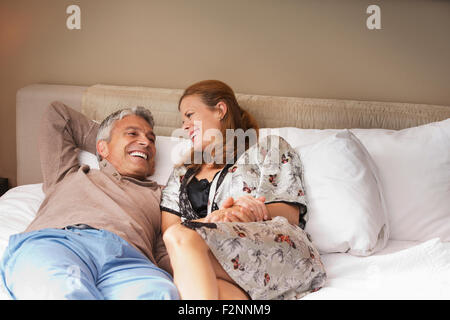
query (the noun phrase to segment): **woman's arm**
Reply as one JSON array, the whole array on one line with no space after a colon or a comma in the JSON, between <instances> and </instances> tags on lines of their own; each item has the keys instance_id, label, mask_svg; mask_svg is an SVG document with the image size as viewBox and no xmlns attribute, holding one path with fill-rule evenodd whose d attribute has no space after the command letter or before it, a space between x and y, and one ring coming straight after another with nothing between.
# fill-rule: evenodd
<instances>
[{"instance_id":1,"label":"woman's arm","mask_svg":"<svg viewBox=\"0 0 450 320\"><path fill-rule=\"evenodd\" d=\"M298 225L299 223L299 211L298 206L285 203L270 203L266 205L266 207L269 213L270 219L272 219L277 216L281 216L287 218L288 222L294 225Z\"/></svg>"}]
</instances>

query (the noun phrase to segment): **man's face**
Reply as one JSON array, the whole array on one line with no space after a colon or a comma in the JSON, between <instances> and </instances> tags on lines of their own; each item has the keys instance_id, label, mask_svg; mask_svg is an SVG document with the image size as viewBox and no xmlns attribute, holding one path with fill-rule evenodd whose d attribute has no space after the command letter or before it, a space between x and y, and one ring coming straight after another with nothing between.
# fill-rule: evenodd
<instances>
[{"instance_id":1,"label":"man's face","mask_svg":"<svg viewBox=\"0 0 450 320\"><path fill-rule=\"evenodd\" d=\"M116 121L112 130L109 142L103 141L99 141L97 145L97 151L103 158L109 161L122 176L127 176L136 178L141 180L154 173L154 169L155 165L154 161L156 152L155 143L155 136L152 127L141 117L134 115L129 115L120 120Z\"/></svg>"}]
</instances>

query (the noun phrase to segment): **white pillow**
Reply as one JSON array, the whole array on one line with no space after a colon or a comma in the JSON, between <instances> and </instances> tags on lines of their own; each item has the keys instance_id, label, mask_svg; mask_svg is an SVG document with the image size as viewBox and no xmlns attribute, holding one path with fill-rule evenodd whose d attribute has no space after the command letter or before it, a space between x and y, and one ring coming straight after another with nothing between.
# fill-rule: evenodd
<instances>
[{"instance_id":1,"label":"white pillow","mask_svg":"<svg viewBox=\"0 0 450 320\"><path fill-rule=\"evenodd\" d=\"M184 154L190 147L190 140L181 138L173 137L161 136L157 136L156 141L156 148L155 171L154 175L150 176L149 179L156 181L161 185L166 185L169 177L173 169L175 164L181 159Z\"/></svg>"},{"instance_id":2,"label":"white pillow","mask_svg":"<svg viewBox=\"0 0 450 320\"><path fill-rule=\"evenodd\" d=\"M96 155L84 150L80 150L79 154L78 155L78 161L80 165L87 165L92 169L99 169L99 164Z\"/></svg>"},{"instance_id":3,"label":"white pillow","mask_svg":"<svg viewBox=\"0 0 450 320\"><path fill-rule=\"evenodd\" d=\"M158 136L156 138L156 147L155 174L147 178L153 180L160 185L166 185L166 184L175 164L181 159L184 154L190 147L190 140L176 137ZM81 164L85 164L90 166L90 168L97 169L99 168L99 164L95 155L83 150L79 152L78 159Z\"/></svg>"},{"instance_id":4,"label":"white pillow","mask_svg":"<svg viewBox=\"0 0 450 320\"><path fill-rule=\"evenodd\" d=\"M305 230L311 235L313 242L321 253L342 252L347 252L353 255L366 256L384 248L389 237L388 219L383 200L382 192L379 182L376 169L370 156L357 138L349 130L342 130L309 146L301 146L296 148L301 158L304 171L304 180L309 216Z\"/></svg>"},{"instance_id":5,"label":"white pillow","mask_svg":"<svg viewBox=\"0 0 450 320\"><path fill-rule=\"evenodd\" d=\"M23 232L34 218L45 196L42 190L42 184L29 184L12 188L0 198L0 260L3 255L3 253L8 244L9 238L11 235Z\"/></svg>"},{"instance_id":6,"label":"white pillow","mask_svg":"<svg viewBox=\"0 0 450 320\"><path fill-rule=\"evenodd\" d=\"M368 129L350 129L358 138L366 148L378 168L390 224L390 238L396 240L423 241L437 237L444 241L450 241L450 118L442 121L402 130ZM319 130L315 129L284 128L260 129L260 136L279 133L284 138L294 147L307 145L321 140L342 130L336 129Z\"/></svg>"},{"instance_id":7,"label":"white pillow","mask_svg":"<svg viewBox=\"0 0 450 320\"><path fill-rule=\"evenodd\" d=\"M398 131L377 129L356 129L352 130L365 146L377 165L383 185L386 203L389 214L390 224L390 238L397 240L410 240L423 241L437 237L444 241L450 241L450 119Z\"/></svg>"},{"instance_id":8,"label":"white pillow","mask_svg":"<svg viewBox=\"0 0 450 320\"><path fill-rule=\"evenodd\" d=\"M3 257L4 252L8 245L10 236L24 231L34 218L45 196L42 190L42 184L31 184L17 187L11 189L0 198L0 261ZM10 299L1 281L0 282L0 300L6 300Z\"/></svg>"},{"instance_id":9,"label":"white pillow","mask_svg":"<svg viewBox=\"0 0 450 320\"><path fill-rule=\"evenodd\" d=\"M259 130L259 135L260 139L268 135L277 135L282 137L294 148L296 148L316 143L330 136L342 131L341 129L302 129L294 127L284 127L280 128L263 128Z\"/></svg>"}]
</instances>

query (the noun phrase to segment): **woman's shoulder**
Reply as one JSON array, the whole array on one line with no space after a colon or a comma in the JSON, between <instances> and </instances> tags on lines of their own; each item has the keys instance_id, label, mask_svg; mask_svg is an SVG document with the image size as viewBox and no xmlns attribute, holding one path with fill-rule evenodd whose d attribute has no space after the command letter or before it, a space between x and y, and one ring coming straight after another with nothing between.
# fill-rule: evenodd
<instances>
[{"instance_id":1,"label":"woman's shoulder","mask_svg":"<svg viewBox=\"0 0 450 320\"><path fill-rule=\"evenodd\" d=\"M185 165L181 164L182 165L178 165L174 166L174 167L172 171L171 176L176 177L180 177L185 175L188 169L187 168Z\"/></svg>"}]
</instances>

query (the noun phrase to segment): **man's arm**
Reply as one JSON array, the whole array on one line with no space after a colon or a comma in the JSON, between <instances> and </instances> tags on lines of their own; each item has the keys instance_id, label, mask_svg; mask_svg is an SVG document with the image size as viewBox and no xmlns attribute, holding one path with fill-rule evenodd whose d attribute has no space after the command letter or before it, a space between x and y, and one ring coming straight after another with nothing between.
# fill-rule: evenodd
<instances>
[{"instance_id":1,"label":"man's arm","mask_svg":"<svg viewBox=\"0 0 450 320\"><path fill-rule=\"evenodd\" d=\"M83 115L60 102L54 102L46 108L41 125L39 144L41 167L44 182L43 187L45 193L53 186L64 178L68 174L77 171L79 167L78 158L78 154L81 148L94 154L96 150L95 141L99 125L93 121L89 120Z\"/></svg>"}]
</instances>

